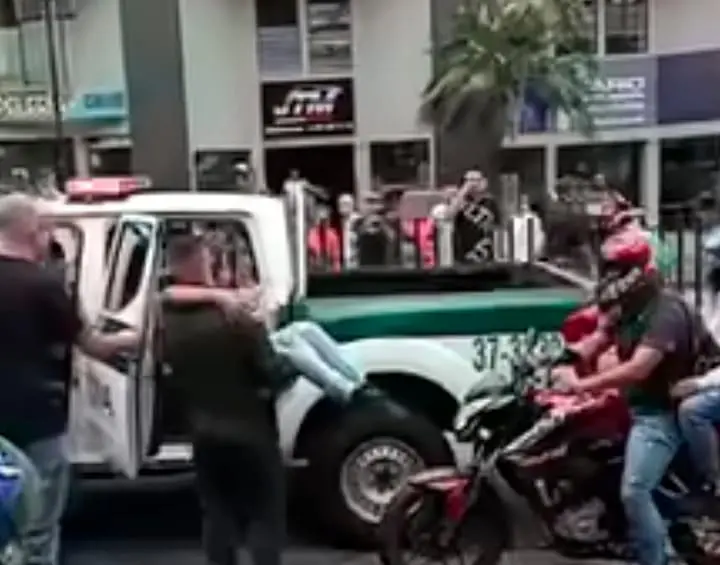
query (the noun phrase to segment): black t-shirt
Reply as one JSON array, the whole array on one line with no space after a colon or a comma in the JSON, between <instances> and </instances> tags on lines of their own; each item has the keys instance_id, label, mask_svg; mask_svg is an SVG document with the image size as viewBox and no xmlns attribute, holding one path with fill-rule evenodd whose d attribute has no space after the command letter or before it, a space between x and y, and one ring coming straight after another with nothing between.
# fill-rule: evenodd
<instances>
[{"instance_id":1,"label":"black t-shirt","mask_svg":"<svg viewBox=\"0 0 720 565\"><path fill-rule=\"evenodd\" d=\"M279 365L265 327L248 316L229 321L215 305L178 305L167 302L163 306L163 358L170 365L171 373L168 384L177 388L190 417L191 426L196 434L238 441L273 440L277 433L274 411L274 388Z\"/></svg>"},{"instance_id":2,"label":"black t-shirt","mask_svg":"<svg viewBox=\"0 0 720 565\"><path fill-rule=\"evenodd\" d=\"M667 291L662 293L652 308L641 336L620 336L618 340L618 353L621 360L629 359L639 344L651 347L663 353L663 360L653 371L649 377L631 388L628 396L631 406L643 409L668 409L673 405L668 392L672 385L681 379L703 373L699 364L710 364L714 366L714 361L720 358L720 349L703 321L679 295Z\"/></svg>"},{"instance_id":3,"label":"black t-shirt","mask_svg":"<svg viewBox=\"0 0 720 565\"><path fill-rule=\"evenodd\" d=\"M463 263L480 263L494 259L494 231L498 221L498 210L495 202L488 194L478 198L468 199L459 210L453 222L453 248L455 261Z\"/></svg>"},{"instance_id":4,"label":"black t-shirt","mask_svg":"<svg viewBox=\"0 0 720 565\"><path fill-rule=\"evenodd\" d=\"M18 259L0 257L0 376L2 387L0 394L0 434L19 446L62 433L66 430L70 371L69 357L72 345L82 328L82 323L60 279L53 273L36 264Z\"/></svg>"}]
</instances>

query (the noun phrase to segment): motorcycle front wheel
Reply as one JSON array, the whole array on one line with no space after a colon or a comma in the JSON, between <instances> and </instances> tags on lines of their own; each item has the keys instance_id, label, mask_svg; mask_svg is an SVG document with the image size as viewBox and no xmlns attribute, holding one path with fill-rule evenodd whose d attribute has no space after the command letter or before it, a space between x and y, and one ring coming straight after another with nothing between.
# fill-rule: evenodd
<instances>
[{"instance_id":1,"label":"motorcycle front wheel","mask_svg":"<svg viewBox=\"0 0 720 565\"><path fill-rule=\"evenodd\" d=\"M497 565L510 544L510 530L503 504L495 491L489 488L483 491L471 509L457 523L447 517L447 493L411 485L407 485L396 495L388 506L381 523L379 557L383 565L412 565L416 562L438 561L446 564L457 563L461 565Z\"/></svg>"}]
</instances>

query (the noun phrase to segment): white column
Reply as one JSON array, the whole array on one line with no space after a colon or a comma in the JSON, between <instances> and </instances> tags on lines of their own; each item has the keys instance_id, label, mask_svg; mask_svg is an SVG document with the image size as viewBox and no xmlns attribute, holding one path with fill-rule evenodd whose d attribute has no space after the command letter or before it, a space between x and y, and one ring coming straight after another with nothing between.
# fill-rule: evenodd
<instances>
[{"instance_id":1,"label":"white column","mask_svg":"<svg viewBox=\"0 0 720 565\"><path fill-rule=\"evenodd\" d=\"M558 169L557 160L558 148L555 143L550 143L544 147L544 171L547 195L554 199L556 196L555 188L557 183Z\"/></svg>"},{"instance_id":2,"label":"white column","mask_svg":"<svg viewBox=\"0 0 720 565\"><path fill-rule=\"evenodd\" d=\"M645 144L642 151L641 168L640 203L645 210L647 221L649 226L655 226L659 223L660 199L661 195L660 178L660 141L657 139L650 139Z\"/></svg>"},{"instance_id":3,"label":"white column","mask_svg":"<svg viewBox=\"0 0 720 565\"><path fill-rule=\"evenodd\" d=\"M89 151L84 139L76 136L72 138L72 149L76 177L90 177L90 166Z\"/></svg>"},{"instance_id":4,"label":"white column","mask_svg":"<svg viewBox=\"0 0 720 565\"><path fill-rule=\"evenodd\" d=\"M356 201L363 199L371 190L371 175L370 150L369 143L365 142L357 141L354 146L355 156L355 167L356 189L355 193Z\"/></svg>"}]
</instances>

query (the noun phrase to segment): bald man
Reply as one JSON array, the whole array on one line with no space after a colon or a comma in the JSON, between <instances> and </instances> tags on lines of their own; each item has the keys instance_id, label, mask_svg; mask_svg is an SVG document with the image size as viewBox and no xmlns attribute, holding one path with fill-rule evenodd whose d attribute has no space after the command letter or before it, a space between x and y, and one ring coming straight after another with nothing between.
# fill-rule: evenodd
<instances>
[{"instance_id":1,"label":"bald man","mask_svg":"<svg viewBox=\"0 0 720 565\"><path fill-rule=\"evenodd\" d=\"M28 563L42 565L56 565L58 561L59 525L64 509L69 477L69 464L65 451L64 435L66 430L69 384L71 379L69 357L72 344L76 344L93 357L106 358L136 346L138 338L135 332L129 331L108 335L100 334L85 325L75 310L61 279L41 264L49 253L52 225L44 215L40 202L22 192L0 197L0 391L0 435L25 451L37 468L43 483L43 511L39 520L33 524L29 536L23 541L28 554Z\"/></svg>"}]
</instances>

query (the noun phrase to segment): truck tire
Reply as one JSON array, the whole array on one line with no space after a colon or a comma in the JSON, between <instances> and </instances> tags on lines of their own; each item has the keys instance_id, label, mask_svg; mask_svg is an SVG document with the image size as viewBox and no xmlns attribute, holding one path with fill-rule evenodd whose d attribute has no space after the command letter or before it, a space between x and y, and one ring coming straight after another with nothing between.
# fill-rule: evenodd
<instances>
[{"instance_id":1,"label":"truck tire","mask_svg":"<svg viewBox=\"0 0 720 565\"><path fill-rule=\"evenodd\" d=\"M309 466L302 490L307 495L306 504L311 504L323 529L323 536L330 533L332 541L356 547L376 547L379 539L378 531L384 508L410 475L426 466L451 465L455 462L452 453L440 430L421 416L412 413L392 402L384 400L373 404L349 409L340 419L317 433L308 447Z\"/></svg>"}]
</instances>

